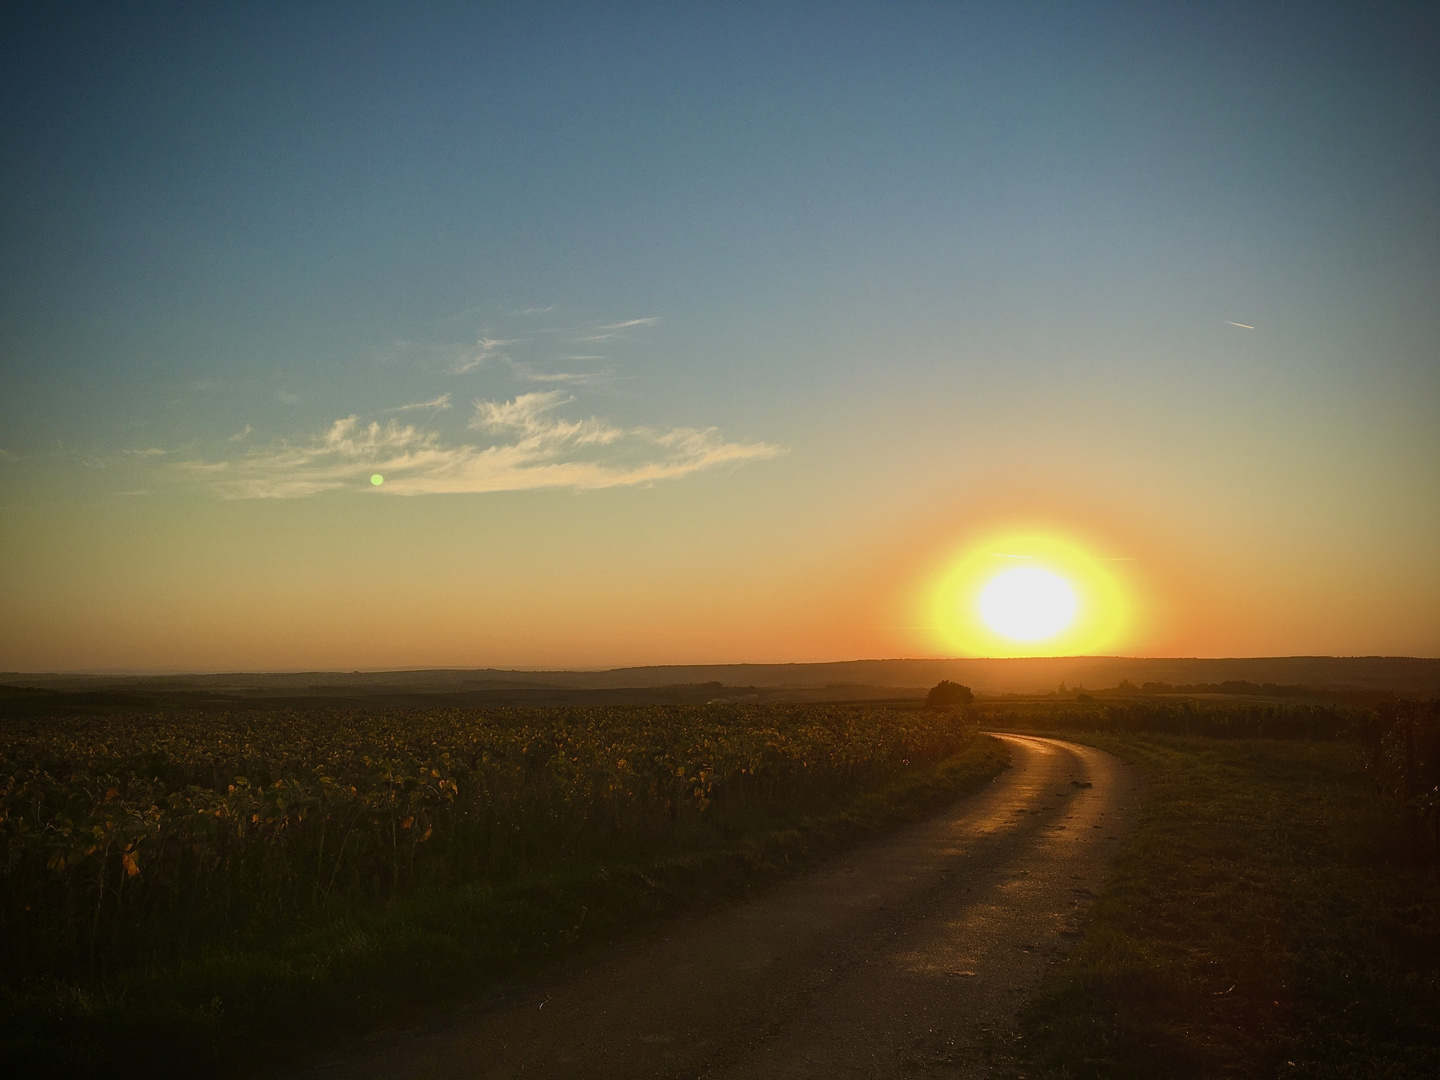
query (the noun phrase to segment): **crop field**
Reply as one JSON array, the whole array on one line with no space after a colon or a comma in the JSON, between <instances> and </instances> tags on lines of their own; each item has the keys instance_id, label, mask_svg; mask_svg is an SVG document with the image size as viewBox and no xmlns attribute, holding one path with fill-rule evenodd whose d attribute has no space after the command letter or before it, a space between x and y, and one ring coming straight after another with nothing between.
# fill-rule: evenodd
<instances>
[{"instance_id":1,"label":"crop field","mask_svg":"<svg viewBox=\"0 0 1440 1080\"><path fill-rule=\"evenodd\" d=\"M1440 701L1384 700L1370 709L1338 704L1279 702L1219 702L1212 700L1150 700L1074 702L990 703L972 712L981 727L1107 736L1163 735L1204 737L1224 740L1245 739L1343 742L1354 745L1370 792L1390 806L1389 840L1410 847L1419 858L1440 866Z\"/></svg>"},{"instance_id":2,"label":"crop field","mask_svg":"<svg viewBox=\"0 0 1440 1080\"><path fill-rule=\"evenodd\" d=\"M679 707L124 715L5 721L0 731L0 908L6 1053L22 1056L79 1036L80 1043L164 1024L209 1038L279 1012L301 1017L331 993L336 1016L355 1011L352 988L396 979L396 949L407 979L423 968L442 983L448 970L521 958L605 918L607 880L622 892L627 872L652 908L670 904L653 867L737 852L803 850L793 838L825 821L886 814L878 795L932 777L936 766L981 743L957 711L870 707L720 705ZM976 758L975 775L1002 767L994 748ZM591 901L556 884L583 880ZM445 935L462 922L461 941Z\"/></svg>"},{"instance_id":3,"label":"crop field","mask_svg":"<svg viewBox=\"0 0 1440 1080\"><path fill-rule=\"evenodd\" d=\"M1340 1075L1364 1058L1394 1063L1397 1075L1428 1075L1433 1059L1435 877L1439 860L1440 716L1435 705L1394 702L1367 709L1326 704L1124 699L1117 701L983 701L965 709L839 705L698 705L525 709L178 711L0 719L0 1063L25 1075L242 1074L275 1067L300 1046L389 1023L407 1024L582 945L630 934L654 916L743 895L858 839L935 809L1004 768L1005 754L978 729L1040 730L1093 742L1131 760L1148 780L1143 821L1073 960L1058 969L1025 1014L1030 1069L1042 1076L1139 1075L1161 1049L1177 1076L1287 1068L1299 1075Z\"/></svg>"},{"instance_id":4,"label":"crop field","mask_svg":"<svg viewBox=\"0 0 1440 1080\"><path fill-rule=\"evenodd\" d=\"M1430 1078L1440 1067L1440 887L1425 831L1407 824L1404 809L1377 784L1368 750L1356 742L1097 733L1079 736L1129 761L1146 778L1147 798L1139 823L1109 885L1091 911L1084 939L1022 1012L1028 1060L1025 1075L1062 1080L1166 1077Z\"/></svg>"},{"instance_id":5,"label":"crop field","mask_svg":"<svg viewBox=\"0 0 1440 1080\"><path fill-rule=\"evenodd\" d=\"M1022 1011L1027 1075L1065 1080L1139 1077L1434 1077L1440 1062L1440 904L1440 702L1389 701L1368 709L1297 702L1135 701L984 704L983 725L1049 731L1096 745L1130 762L1144 776L1147 792L1139 823L1109 885L1092 910L1083 940Z\"/></svg>"}]
</instances>

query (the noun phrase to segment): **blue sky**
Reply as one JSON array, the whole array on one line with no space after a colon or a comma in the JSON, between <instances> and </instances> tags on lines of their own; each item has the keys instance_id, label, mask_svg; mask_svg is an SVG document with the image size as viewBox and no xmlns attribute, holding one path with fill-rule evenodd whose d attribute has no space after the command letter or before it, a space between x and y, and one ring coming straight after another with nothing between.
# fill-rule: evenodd
<instances>
[{"instance_id":1,"label":"blue sky","mask_svg":"<svg viewBox=\"0 0 1440 1080\"><path fill-rule=\"evenodd\" d=\"M195 551L185 584L154 625L228 574L224 545L197 539L223 516L240 544L276 512L314 543L366 523L362 473L393 466L384 494L416 494L405 514L436 525L415 561L440 561L483 518L513 575L542 583L597 571L583 539L526 555L527 513L579 516L581 537L643 519L647 544L688 551L681 522L720 504L739 562L692 560L691 573L766 582L765 600L719 612L653 614L658 636L598 632L573 661L809 658L924 649L918 638L865 636L911 585L872 562L922 564L983 517L1041 518L1146 554L1170 619L1134 650L1435 652L1440 646L1440 467L1440 199L1440 21L1420 7L1321 5L333 5L28 7L5 16L0 233L0 503L11 512L8 605L55 609L100 563L165 593L173 565L96 540L64 560L53 554L56 533L113 534L124 520L163 521ZM45 647L10 642L14 664L167 666L165 647L101 657L57 615ZM859 577L865 594L818 638L772 617ZM277 663L251 629L174 664ZM504 659L556 663L571 654L539 624ZM604 560L619 596L652 590L639 557ZM470 648L434 660L499 658L482 627ZM1271 612L1254 633L1235 629L1250 596ZM281 550L273 567L282 581L311 571ZM812 563L818 576L787 600L784 585ZM511 496L531 489L559 502L543 512ZM746 637L746 622L776 623L774 640ZM691 618L734 633L684 637ZM409 598L442 586L415 576L400 590Z\"/></svg>"}]
</instances>

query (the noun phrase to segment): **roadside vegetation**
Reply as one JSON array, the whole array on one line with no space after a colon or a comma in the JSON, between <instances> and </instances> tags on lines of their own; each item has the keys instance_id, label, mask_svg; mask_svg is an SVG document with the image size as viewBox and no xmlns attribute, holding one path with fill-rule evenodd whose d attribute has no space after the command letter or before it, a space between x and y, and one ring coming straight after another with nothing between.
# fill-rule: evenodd
<instances>
[{"instance_id":1,"label":"roadside vegetation","mask_svg":"<svg viewBox=\"0 0 1440 1080\"><path fill-rule=\"evenodd\" d=\"M529 969L585 942L623 935L655 915L740 894L897 822L919 817L1003 769L1006 753L950 708L719 705L672 707L102 715L3 720L0 725L0 1061L15 1074L212 1074L279 1060L299 1039L415 1019L435 1004Z\"/></svg>"},{"instance_id":2,"label":"roadside vegetation","mask_svg":"<svg viewBox=\"0 0 1440 1080\"><path fill-rule=\"evenodd\" d=\"M1028 1075L1055 1078L1191 1077L1420 1078L1440 1075L1440 877L1436 865L1434 818L1440 760L1436 706L1392 702L1374 710L1304 705L1134 703L991 707L985 721L998 728L1046 730L1105 748L1139 767L1147 786L1139 825L1120 860L1111 883L1092 908L1085 937L1021 1015Z\"/></svg>"}]
</instances>

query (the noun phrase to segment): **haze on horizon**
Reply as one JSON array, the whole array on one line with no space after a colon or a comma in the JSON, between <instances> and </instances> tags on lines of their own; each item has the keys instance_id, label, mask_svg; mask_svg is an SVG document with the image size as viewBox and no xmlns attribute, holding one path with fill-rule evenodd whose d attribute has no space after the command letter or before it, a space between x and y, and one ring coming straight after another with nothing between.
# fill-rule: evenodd
<instances>
[{"instance_id":1,"label":"haze on horizon","mask_svg":"<svg viewBox=\"0 0 1440 1080\"><path fill-rule=\"evenodd\" d=\"M440 5L39 6L7 13L0 52L0 670L246 670L605 666L1071 652L1153 656L1440 655L1440 19L1417 5L796 5L777 8L534 5L499 11ZM1016 595L1050 606L1025 620L1006 609L966 627L959 615Z\"/></svg>"}]
</instances>

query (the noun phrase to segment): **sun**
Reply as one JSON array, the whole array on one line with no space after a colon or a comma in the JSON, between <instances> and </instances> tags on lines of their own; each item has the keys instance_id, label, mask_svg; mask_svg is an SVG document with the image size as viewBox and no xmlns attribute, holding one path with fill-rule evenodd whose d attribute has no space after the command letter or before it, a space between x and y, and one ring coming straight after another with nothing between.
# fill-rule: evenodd
<instances>
[{"instance_id":1,"label":"sun","mask_svg":"<svg viewBox=\"0 0 1440 1080\"><path fill-rule=\"evenodd\" d=\"M1132 619L1130 591L1115 566L1125 561L1100 555L1093 547L1054 531L1021 529L989 531L952 556L928 590L937 647L954 654L996 657L1093 654L1121 643L1129 635Z\"/></svg>"},{"instance_id":2,"label":"sun","mask_svg":"<svg viewBox=\"0 0 1440 1080\"><path fill-rule=\"evenodd\" d=\"M1000 572L981 589L978 599L979 613L985 624L998 634L1017 642L1035 642L1056 636L1073 622L1079 609L1079 601L1074 590L1064 577L1044 567L1026 566Z\"/></svg>"}]
</instances>

